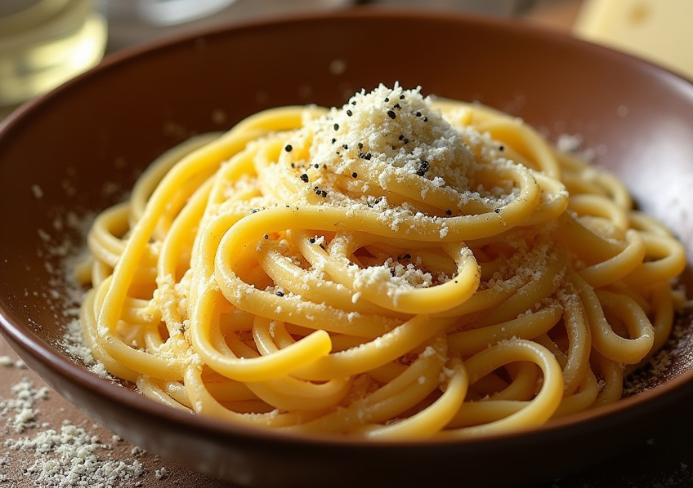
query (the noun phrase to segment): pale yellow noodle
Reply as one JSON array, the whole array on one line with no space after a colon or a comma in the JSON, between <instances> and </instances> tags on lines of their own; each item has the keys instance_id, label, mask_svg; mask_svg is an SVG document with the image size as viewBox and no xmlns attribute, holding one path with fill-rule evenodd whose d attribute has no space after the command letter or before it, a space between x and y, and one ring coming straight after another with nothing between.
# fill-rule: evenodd
<instances>
[{"instance_id":1,"label":"pale yellow noodle","mask_svg":"<svg viewBox=\"0 0 693 488\"><path fill-rule=\"evenodd\" d=\"M432 438L462 438L524 430L621 399L624 378L664 348L683 301L675 281L687 263L684 248L660 221L634 210L632 197L618 178L572 155L561 153L524 121L482 105L422 97L419 92L381 86L371 93L360 92L342 108L285 107L261 111L222 134L202 134L163 153L138 179L129 198L98 215L88 236L89 259L75 271L90 286L79 315L86 345L111 374L135 385L146 397L174 408L236 424L322 435L347 435L379 441Z\"/></svg>"}]
</instances>

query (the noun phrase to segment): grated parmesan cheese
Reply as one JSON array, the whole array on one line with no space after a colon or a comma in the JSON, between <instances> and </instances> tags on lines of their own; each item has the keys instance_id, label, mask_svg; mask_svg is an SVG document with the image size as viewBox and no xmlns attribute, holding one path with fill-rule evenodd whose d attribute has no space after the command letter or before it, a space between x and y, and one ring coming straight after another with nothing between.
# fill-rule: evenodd
<instances>
[{"instance_id":1,"label":"grated parmesan cheese","mask_svg":"<svg viewBox=\"0 0 693 488\"><path fill-rule=\"evenodd\" d=\"M27 474L35 476L36 484L48 486L67 487L81 486L85 487L110 486L117 482L141 476L145 472L142 463L136 460L130 464L116 460L104 460L99 458L98 451L111 449L110 445L101 443L98 438L90 435L83 429L66 422L61 426L60 430L48 429L40 432L33 437L24 437L17 440L10 439L4 443L12 450L31 451L35 456L35 462L24 469Z\"/></svg>"},{"instance_id":2,"label":"grated parmesan cheese","mask_svg":"<svg viewBox=\"0 0 693 488\"><path fill-rule=\"evenodd\" d=\"M10 386L12 397L0 400L0 417L5 419L4 426L7 436L2 444L5 453L0 460L1 471L0 484L16 482L17 478L11 474L14 470L21 469L22 476L32 480L32 485L42 487L109 487L142 476L144 472L144 465L139 461L128 462L111 458L112 445L101 442L98 437L66 420L62 424L59 429L49 428L47 423L39 424L38 420L41 415L39 404L49 399L49 390L46 386L38 387L27 377ZM17 362L5 361L11 366ZM22 453L16 456L12 453ZM16 434L28 434L22 436Z\"/></svg>"},{"instance_id":3,"label":"grated parmesan cheese","mask_svg":"<svg viewBox=\"0 0 693 488\"><path fill-rule=\"evenodd\" d=\"M43 192L42 188L39 185L36 184L32 185L31 190L33 195L37 200L42 198L43 196Z\"/></svg>"},{"instance_id":4,"label":"grated parmesan cheese","mask_svg":"<svg viewBox=\"0 0 693 488\"><path fill-rule=\"evenodd\" d=\"M430 186L441 186L441 182L462 190L468 189L467 171L474 161L473 155L458 131L447 122L438 110L431 109L428 98L422 96L419 90L404 90L398 85L391 89L381 85L370 93L363 91L354 95L343 108L332 108L328 116L315 121L312 128L315 138L310 150L310 160L320 166L326 165L336 174L353 174L353 162L362 159L369 159L372 177L379 180L383 188L407 174L417 174L435 182Z\"/></svg>"}]
</instances>

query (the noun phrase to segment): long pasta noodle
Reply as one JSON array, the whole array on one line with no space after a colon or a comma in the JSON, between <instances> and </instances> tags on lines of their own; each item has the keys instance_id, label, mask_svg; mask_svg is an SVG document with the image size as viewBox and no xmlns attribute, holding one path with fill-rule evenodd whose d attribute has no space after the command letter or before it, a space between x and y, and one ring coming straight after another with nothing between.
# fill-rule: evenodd
<instances>
[{"instance_id":1,"label":"long pasta noodle","mask_svg":"<svg viewBox=\"0 0 693 488\"><path fill-rule=\"evenodd\" d=\"M482 105L422 96L419 90L380 86L371 92L358 92L342 107L291 106L265 110L238 123L227 132L200 135L165 152L141 175L127 200L101 212L88 235L91 272L76 270L89 289L80 316L86 343L111 374L131 384L145 396L170 407L232 423L299 433L364 437L379 441L440 437L463 438L528 429L577 412L615 402L622 398L624 376L642 365L665 345L681 303L676 280L687 262L683 247L661 222L636 210L628 190L616 177L552 146L539 132L521 120Z\"/></svg>"}]
</instances>

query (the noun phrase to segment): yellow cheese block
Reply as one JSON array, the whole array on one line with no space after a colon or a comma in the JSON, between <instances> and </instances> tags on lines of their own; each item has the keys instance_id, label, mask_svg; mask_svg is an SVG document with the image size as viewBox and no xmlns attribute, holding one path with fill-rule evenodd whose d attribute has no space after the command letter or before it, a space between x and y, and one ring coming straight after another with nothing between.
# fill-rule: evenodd
<instances>
[{"instance_id":1,"label":"yellow cheese block","mask_svg":"<svg viewBox=\"0 0 693 488\"><path fill-rule=\"evenodd\" d=\"M693 80L693 29L691 25L693 21L693 0L584 0L574 26L574 34L586 40L602 44L643 58L679 73Z\"/></svg>"}]
</instances>

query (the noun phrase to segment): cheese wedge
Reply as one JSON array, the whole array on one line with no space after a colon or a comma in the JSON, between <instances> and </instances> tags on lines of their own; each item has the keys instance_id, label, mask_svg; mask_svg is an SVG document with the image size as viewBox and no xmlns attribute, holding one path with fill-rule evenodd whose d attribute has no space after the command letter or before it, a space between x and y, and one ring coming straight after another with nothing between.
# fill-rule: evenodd
<instances>
[{"instance_id":1,"label":"cheese wedge","mask_svg":"<svg viewBox=\"0 0 693 488\"><path fill-rule=\"evenodd\" d=\"M658 64L693 80L693 30L690 25L693 20L693 0L584 0L573 28L576 36L620 50Z\"/></svg>"}]
</instances>

